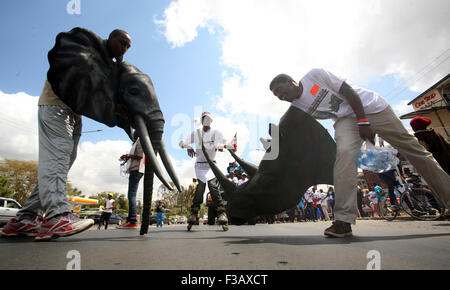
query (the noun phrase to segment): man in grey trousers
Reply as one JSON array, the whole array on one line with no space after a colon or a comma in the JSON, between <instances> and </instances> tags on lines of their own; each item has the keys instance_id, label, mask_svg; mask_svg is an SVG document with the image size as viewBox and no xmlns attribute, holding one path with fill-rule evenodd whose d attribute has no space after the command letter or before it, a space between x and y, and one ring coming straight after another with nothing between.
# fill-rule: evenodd
<instances>
[{"instance_id":1,"label":"man in grey trousers","mask_svg":"<svg viewBox=\"0 0 450 290\"><path fill-rule=\"evenodd\" d=\"M46 79L38 104L39 150L38 181L25 204L17 214L15 218L11 219L1 232L2 236L34 236L36 240L49 240L53 238L68 236L79 233L91 227L95 222L91 219L81 219L71 212L72 208L68 201L66 184L68 172L76 158L78 145L81 135L82 121L81 116L74 113L52 90L50 83ZM131 44L130 36L122 30L114 30L105 43L112 63L114 58L120 62ZM38 218L40 211L44 212L44 219L42 223Z\"/></svg>"}]
</instances>

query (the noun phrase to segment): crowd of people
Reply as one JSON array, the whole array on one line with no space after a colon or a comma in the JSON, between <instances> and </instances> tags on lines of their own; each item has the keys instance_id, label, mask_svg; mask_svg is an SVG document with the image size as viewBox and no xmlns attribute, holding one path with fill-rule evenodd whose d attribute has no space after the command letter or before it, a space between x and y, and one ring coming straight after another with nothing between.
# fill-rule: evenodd
<instances>
[{"instance_id":1,"label":"crowd of people","mask_svg":"<svg viewBox=\"0 0 450 290\"><path fill-rule=\"evenodd\" d=\"M317 189L317 185L314 185L313 187L307 190L297 205L292 208L275 215L257 216L257 223L295 222L307 222L328 221L333 219L334 198L334 189L331 185L325 193L323 189Z\"/></svg>"},{"instance_id":2,"label":"crowd of people","mask_svg":"<svg viewBox=\"0 0 450 290\"><path fill-rule=\"evenodd\" d=\"M235 185L240 185L248 181L248 176L247 174L242 167L235 162L230 162L228 167L227 168L227 178L232 181Z\"/></svg>"}]
</instances>

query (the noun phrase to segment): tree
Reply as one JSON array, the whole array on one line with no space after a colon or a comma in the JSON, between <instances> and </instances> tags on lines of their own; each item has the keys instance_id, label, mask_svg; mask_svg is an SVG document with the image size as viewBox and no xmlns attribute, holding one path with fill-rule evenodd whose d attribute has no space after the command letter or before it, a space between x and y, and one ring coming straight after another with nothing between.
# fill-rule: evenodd
<instances>
[{"instance_id":1,"label":"tree","mask_svg":"<svg viewBox=\"0 0 450 290\"><path fill-rule=\"evenodd\" d=\"M35 161L25 161L13 160L5 159L0 165L0 175L7 179L6 183L3 184L6 185L5 194L9 194L12 198L16 199L19 203L24 204L31 193L37 181L38 171L38 163Z\"/></svg>"},{"instance_id":2,"label":"tree","mask_svg":"<svg viewBox=\"0 0 450 290\"><path fill-rule=\"evenodd\" d=\"M8 180L5 176L1 175L0 176L0 195L1 197L12 198L13 196L14 191L13 190L9 188L8 181Z\"/></svg>"},{"instance_id":3,"label":"tree","mask_svg":"<svg viewBox=\"0 0 450 290\"><path fill-rule=\"evenodd\" d=\"M73 187L71 183L72 182L67 182L67 195L70 196L82 196L82 191L78 189L76 188L78 187Z\"/></svg>"}]
</instances>

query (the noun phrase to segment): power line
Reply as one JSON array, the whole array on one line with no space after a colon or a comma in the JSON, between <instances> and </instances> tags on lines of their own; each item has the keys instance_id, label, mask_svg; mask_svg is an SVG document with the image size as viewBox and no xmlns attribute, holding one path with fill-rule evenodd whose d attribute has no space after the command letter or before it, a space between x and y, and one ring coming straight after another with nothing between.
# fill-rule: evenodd
<instances>
[{"instance_id":1,"label":"power line","mask_svg":"<svg viewBox=\"0 0 450 290\"><path fill-rule=\"evenodd\" d=\"M450 56L447 56L444 60L439 63L433 68L430 70L426 72L421 76L418 79L414 80L417 77L425 70L430 66L433 64L440 58L448 52L450 51L450 48L448 48L443 52L441 53L430 62L423 67L416 73L405 81L403 86L396 86L391 90L387 93L384 95L388 96L394 92L398 89L403 87L403 89L398 93L394 95L391 99L395 98L397 96L403 92L407 87L408 89L408 83L410 83L414 79L413 84L421 79L427 74L434 70L447 60L450 58Z\"/></svg>"},{"instance_id":2,"label":"power line","mask_svg":"<svg viewBox=\"0 0 450 290\"><path fill-rule=\"evenodd\" d=\"M427 72L419 78L414 81L414 83L415 83L422 79L428 74L436 69L445 62L449 59L450 59L450 56L449 56L446 58L438 64L433 68ZM394 99L407 89L409 88L407 86L404 88L399 92L392 97L391 96L391 100Z\"/></svg>"}]
</instances>

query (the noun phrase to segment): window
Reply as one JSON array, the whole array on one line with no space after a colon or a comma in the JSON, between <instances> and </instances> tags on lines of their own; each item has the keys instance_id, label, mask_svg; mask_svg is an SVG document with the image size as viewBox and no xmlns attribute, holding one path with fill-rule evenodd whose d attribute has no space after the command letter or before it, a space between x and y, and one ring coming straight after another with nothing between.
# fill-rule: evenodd
<instances>
[{"instance_id":1,"label":"window","mask_svg":"<svg viewBox=\"0 0 450 290\"><path fill-rule=\"evenodd\" d=\"M20 208L18 204L16 202L12 201L6 201L7 208L19 209Z\"/></svg>"}]
</instances>

